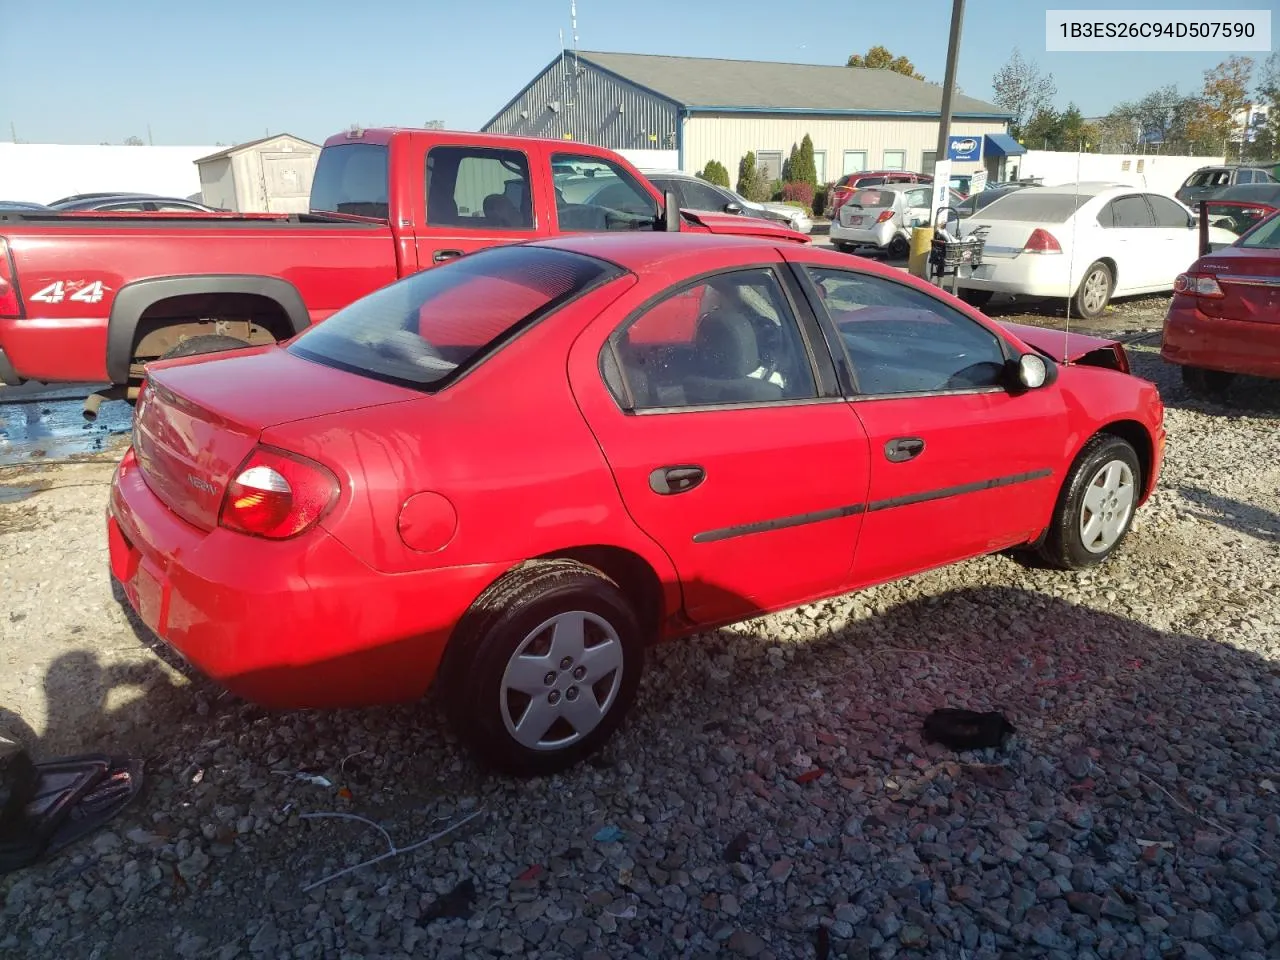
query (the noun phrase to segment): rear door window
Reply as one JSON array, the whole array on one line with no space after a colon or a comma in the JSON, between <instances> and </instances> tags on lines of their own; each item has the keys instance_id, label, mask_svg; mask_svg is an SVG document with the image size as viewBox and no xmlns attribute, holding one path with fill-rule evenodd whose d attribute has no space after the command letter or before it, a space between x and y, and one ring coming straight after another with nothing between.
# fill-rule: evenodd
<instances>
[{"instance_id":1,"label":"rear door window","mask_svg":"<svg viewBox=\"0 0 1280 960\"><path fill-rule=\"evenodd\" d=\"M426 221L429 226L484 230L533 231L534 221L529 186L529 166L527 156L520 151L471 147L439 146L430 149L427 155L425 177Z\"/></svg>"},{"instance_id":2,"label":"rear door window","mask_svg":"<svg viewBox=\"0 0 1280 960\"><path fill-rule=\"evenodd\" d=\"M1151 210L1141 195L1130 195L1117 198L1109 205L1112 212L1112 227L1119 229L1150 228L1156 226Z\"/></svg>"},{"instance_id":3,"label":"rear door window","mask_svg":"<svg viewBox=\"0 0 1280 960\"><path fill-rule=\"evenodd\" d=\"M381 380L426 390L440 389L522 331L587 290L620 274L621 270L601 260L566 251L518 245L493 247L461 258L441 268L423 271L380 289L341 310L296 338L287 349L303 358Z\"/></svg>"},{"instance_id":4,"label":"rear door window","mask_svg":"<svg viewBox=\"0 0 1280 960\"><path fill-rule=\"evenodd\" d=\"M388 162L386 144L352 143L325 147L321 151L313 178L310 209L316 212L324 212L380 219L388 219Z\"/></svg>"}]
</instances>

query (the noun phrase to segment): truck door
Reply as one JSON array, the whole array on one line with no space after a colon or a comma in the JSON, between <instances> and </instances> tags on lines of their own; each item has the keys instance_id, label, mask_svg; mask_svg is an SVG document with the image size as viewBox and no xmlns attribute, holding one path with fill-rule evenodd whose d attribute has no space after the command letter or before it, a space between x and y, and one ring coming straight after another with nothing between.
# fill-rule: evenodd
<instances>
[{"instance_id":1,"label":"truck door","mask_svg":"<svg viewBox=\"0 0 1280 960\"><path fill-rule=\"evenodd\" d=\"M549 234L549 224L539 221L531 187L531 160L524 150L475 144L429 141L424 160L424 210L417 236L418 269L430 269L457 257L486 247L529 240Z\"/></svg>"}]
</instances>

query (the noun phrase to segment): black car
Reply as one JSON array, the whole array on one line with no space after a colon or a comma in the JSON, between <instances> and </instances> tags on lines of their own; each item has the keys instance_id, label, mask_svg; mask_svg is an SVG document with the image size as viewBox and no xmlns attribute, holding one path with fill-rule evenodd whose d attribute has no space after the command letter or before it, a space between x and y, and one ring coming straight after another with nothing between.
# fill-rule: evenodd
<instances>
[{"instance_id":1,"label":"black car","mask_svg":"<svg viewBox=\"0 0 1280 960\"><path fill-rule=\"evenodd\" d=\"M215 208L193 201L181 198L165 197L148 194L124 193L103 193L99 194L86 194L65 198L50 205L53 210L62 211L130 212L217 212Z\"/></svg>"},{"instance_id":2,"label":"black car","mask_svg":"<svg viewBox=\"0 0 1280 960\"><path fill-rule=\"evenodd\" d=\"M1175 197L1180 201L1195 210L1200 201L1211 197L1216 198L1221 190L1238 185L1275 183L1277 182L1268 169L1258 166L1223 165L1201 167L1193 172L1176 192Z\"/></svg>"}]
</instances>

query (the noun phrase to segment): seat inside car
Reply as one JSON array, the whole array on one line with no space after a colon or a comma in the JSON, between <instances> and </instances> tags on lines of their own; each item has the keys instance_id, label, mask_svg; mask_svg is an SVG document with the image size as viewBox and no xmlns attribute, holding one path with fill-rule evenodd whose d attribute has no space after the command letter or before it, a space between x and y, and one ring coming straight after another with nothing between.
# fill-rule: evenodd
<instances>
[{"instance_id":1,"label":"seat inside car","mask_svg":"<svg viewBox=\"0 0 1280 960\"><path fill-rule=\"evenodd\" d=\"M783 388L777 384L750 376L762 366L755 326L738 298L732 295L723 299L720 308L706 314L700 319L695 338L699 372L685 376L685 393L691 403L725 403L778 400L782 398Z\"/></svg>"}]
</instances>

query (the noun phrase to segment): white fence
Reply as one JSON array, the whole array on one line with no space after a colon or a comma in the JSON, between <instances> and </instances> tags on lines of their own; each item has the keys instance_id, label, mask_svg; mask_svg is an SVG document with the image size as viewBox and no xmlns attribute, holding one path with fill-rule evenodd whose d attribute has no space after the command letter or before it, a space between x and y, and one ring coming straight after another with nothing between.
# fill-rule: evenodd
<instances>
[{"instance_id":1,"label":"white fence","mask_svg":"<svg viewBox=\"0 0 1280 960\"><path fill-rule=\"evenodd\" d=\"M195 160L223 149L217 146L116 146L10 143L0 143L0 200L49 203L67 195L94 192L139 192L184 198L200 193L201 185Z\"/></svg>"},{"instance_id":2,"label":"white fence","mask_svg":"<svg viewBox=\"0 0 1280 960\"><path fill-rule=\"evenodd\" d=\"M1080 154L1063 152L1030 150L1021 158L1017 170L1018 177L1040 177L1046 186L1083 181L1108 181L1122 183L1172 196L1191 173L1201 167L1224 163L1222 157L1157 155L1149 154Z\"/></svg>"}]
</instances>

